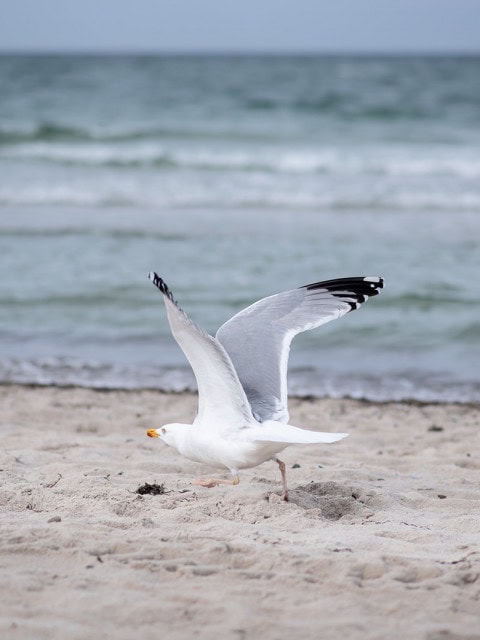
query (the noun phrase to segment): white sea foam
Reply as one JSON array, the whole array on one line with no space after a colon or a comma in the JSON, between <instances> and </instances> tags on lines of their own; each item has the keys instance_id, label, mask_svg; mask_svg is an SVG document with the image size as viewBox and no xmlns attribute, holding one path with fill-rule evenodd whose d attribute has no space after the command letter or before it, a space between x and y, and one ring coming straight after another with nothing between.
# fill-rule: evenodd
<instances>
[{"instance_id":1,"label":"white sea foam","mask_svg":"<svg viewBox=\"0 0 480 640\"><path fill-rule=\"evenodd\" d=\"M75 358L50 358L24 360L0 359L0 384L29 384L67 386L73 385L94 388L119 389L133 389L152 388L169 392L196 391L195 381L188 367L169 367L105 363L98 361L85 361ZM375 402L411 400L423 402L474 402L480 400L480 383L473 380L463 381L436 376L431 372L416 372L406 371L386 377L363 373L335 375L330 373L323 373L310 369L293 369L289 374L289 393L296 396L333 397L347 397L370 400Z\"/></svg>"},{"instance_id":2,"label":"white sea foam","mask_svg":"<svg viewBox=\"0 0 480 640\"><path fill-rule=\"evenodd\" d=\"M0 202L4 204L105 206L109 205L155 207L230 207L234 206L297 207L323 209L358 209L439 210L474 209L480 207L480 152L476 146L464 145L454 150L450 146L432 145L412 145L359 143L348 145L343 141L336 145L281 142L274 146L264 143L242 143L226 138L219 144L200 144L196 141L136 140L125 143L108 142L42 141L0 146L0 167L2 171Z\"/></svg>"},{"instance_id":3,"label":"white sea foam","mask_svg":"<svg viewBox=\"0 0 480 640\"><path fill-rule=\"evenodd\" d=\"M190 145L168 144L164 142L134 141L128 144L104 143L58 143L53 141L0 146L0 161L35 161L62 165L130 167L155 166L168 168L204 170L259 172L286 174L306 174L325 173L341 177L374 174L401 177L432 177L447 176L472 179L480 178L480 152L477 147L458 149L452 155L452 149L435 146L415 149L413 156L411 146L344 146L295 146L289 143L288 147L261 145L239 145L236 141L226 142L219 146L199 146L195 141Z\"/></svg>"}]
</instances>

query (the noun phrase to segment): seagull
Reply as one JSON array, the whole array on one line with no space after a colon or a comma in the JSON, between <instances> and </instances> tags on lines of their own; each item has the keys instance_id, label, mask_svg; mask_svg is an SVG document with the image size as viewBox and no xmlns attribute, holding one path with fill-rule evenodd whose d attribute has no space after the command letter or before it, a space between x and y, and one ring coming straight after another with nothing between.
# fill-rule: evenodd
<instances>
[{"instance_id":1,"label":"seagull","mask_svg":"<svg viewBox=\"0 0 480 640\"><path fill-rule=\"evenodd\" d=\"M289 501L285 465L276 455L291 444L333 443L347 437L346 433L327 433L303 429L289 424L287 388L287 369L290 347L293 337L301 332L315 328L356 309L370 297L377 295L383 287L383 279L379 277L351 277L318 282L263 298L239 312L221 326L214 338L196 325L180 307L165 282L153 271L147 276L162 293L172 334L190 363L198 385L198 412L192 424L174 423L146 431L149 437L159 438L187 458L217 468L229 469L232 479L202 478L195 480L195 484L209 488L224 484L238 485L239 470L254 467L270 459L278 463L281 474L284 500Z\"/></svg>"}]
</instances>

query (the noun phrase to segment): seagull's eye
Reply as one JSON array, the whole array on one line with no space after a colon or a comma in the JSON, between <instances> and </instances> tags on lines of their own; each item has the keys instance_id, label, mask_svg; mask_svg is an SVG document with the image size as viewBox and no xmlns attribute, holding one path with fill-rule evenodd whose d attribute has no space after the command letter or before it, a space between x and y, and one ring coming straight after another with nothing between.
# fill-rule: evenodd
<instances>
[{"instance_id":1,"label":"seagull's eye","mask_svg":"<svg viewBox=\"0 0 480 640\"><path fill-rule=\"evenodd\" d=\"M166 429L165 428L161 428L161 431L164 435L166 433Z\"/></svg>"}]
</instances>

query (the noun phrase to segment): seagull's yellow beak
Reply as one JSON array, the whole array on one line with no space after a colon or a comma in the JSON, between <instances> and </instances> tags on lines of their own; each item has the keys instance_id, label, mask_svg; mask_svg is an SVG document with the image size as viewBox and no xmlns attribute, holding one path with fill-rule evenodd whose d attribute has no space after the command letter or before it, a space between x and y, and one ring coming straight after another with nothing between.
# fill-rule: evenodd
<instances>
[{"instance_id":1,"label":"seagull's yellow beak","mask_svg":"<svg viewBox=\"0 0 480 640\"><path fill-rule=\"evenodd\" d=\"M156 430L154 429L148 429L146 433L147 436L153 438L158 438L159 436Z\"/></svg>"}]
</instances>

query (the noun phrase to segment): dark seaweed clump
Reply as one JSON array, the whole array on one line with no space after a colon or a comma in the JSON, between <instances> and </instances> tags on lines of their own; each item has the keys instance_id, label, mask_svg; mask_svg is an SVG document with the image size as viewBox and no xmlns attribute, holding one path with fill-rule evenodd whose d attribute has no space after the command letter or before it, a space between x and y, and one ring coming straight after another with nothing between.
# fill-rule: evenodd
<instances>
[{"instance_id":1,"label":"dark seaweed clump","mask_svg":"<svg viewBox=\"0 0 480 640\"><path fill-rule=\"evenodd\" d=\"M165 493L165 487L163 483L159 485L156 483L151 484L146 483L139 487L136 491L137 494L144 495L148 494L151 495L160 495Z\"/></svg>"}]
</instances>

